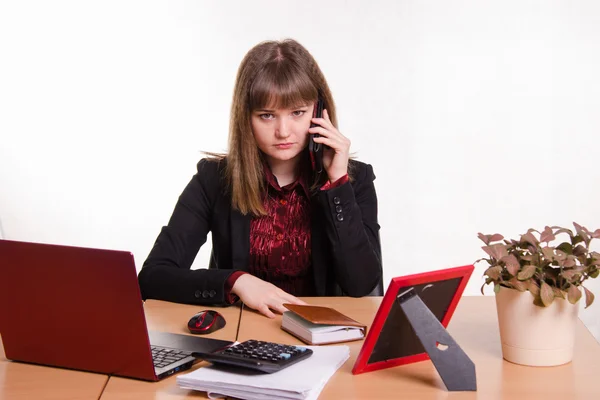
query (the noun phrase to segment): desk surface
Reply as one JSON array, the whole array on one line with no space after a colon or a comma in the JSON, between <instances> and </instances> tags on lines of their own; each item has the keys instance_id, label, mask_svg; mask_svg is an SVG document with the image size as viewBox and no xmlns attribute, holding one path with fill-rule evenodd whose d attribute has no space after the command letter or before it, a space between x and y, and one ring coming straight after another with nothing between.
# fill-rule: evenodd
<instances>
[{"instance_id":1,"label":"desk surface","mask_svg":"<svg viewBox=\"0 0 600 400\"><path fill-rule=\"evenodd\" d=\"M116 377L111 377L105 389L101 399L117 400L134 399L172 400L186 398L187 396L197 398L208 398L204 393L180 389L177 385L175 375L157 382L148 382ZM147 300L144 306L148 329L183 334L189 334L186 323L197 312L208 308L200 306L185 305L152 300ZM234 341L236 336L240 314L240 307L234 306L225 308L211 308L218 310L224 317L227 325L222 329L203 337ZM207 364L202 362L195 365L188 372Z\"/></svg>"},{"instance_id":2,"label":"desk surface","mask_svg":"<svg viewBox=\"0 0 600 400\"><path fill-rule=\"evenodd\" d=\"M91 373L13 362L6 359L2 343L0 338L0 399L21 400L37 399L54 400L75 400L98 399L108 379L106 375Z\"/></svg>"},{"instance_id":3,"label":"desk surface","mask_svg":"<svg viewBox=\"0 0 600 400\"><path fill-rule=\"evenodd\" d=\"M352 376L351 370L364 341L346 343L350 346L350 358L330 380L318 399L399 399L483 399L487 400L527 398L528 400L569 399L591 400L600 398L600 389L597 385L597 369L595 365L600 359L600 346L580 320L577 325L575 355L572 363L556 367L526 367L507 362L502 359L500 341L494 297L462 297L447 330L476 364L478 392L447 392L431 360ZM301 342L280 329L281 317L270 321L253 311L244 309L240 326L238 342L253 338L300 345ZM381 298L304 298L308 303L332 307L363 323L370 325L379 306Z\"/></svg>"},{"instance_id":4,"label":"desk surface","mask_svg":"<svg viewBox=\"0 0 600 400\"><path fill-rule=\"evenodd\" d=\"M600 391L595 380L597 376L595 363L600 359L600 346L580 321L577 326L575 355L573 363L556 367L526 367L506 362L502 359L494 297L462 297L448 328L449 332L476 364L478 392L447 392L432 363L427 361L353 376L351 371L363 341L348 343L351 351L350 358L331 379L323 390L320 399L398 399L483 399L488 400L525 398L529 400L570 399L590 400L600 398ZM7 361L0 346L0 399L97 399L108 378L104 375L31 365ZM159 399L207 398L204 393L179 389L174 376L155 383L112 377L104 389L101 399ZM149 329L186 334L185 321L202 307L154 301L149 301L144 305ZM238 340L260 339L284 343L299 344L298 340L280 329L281 316L272 320L244 308L241 319ZM310 304L330 306L370 326L382 298L306 298ZM229 340L235 340L240 310L238 306L219 309L226 319L228 326L208 337ZM192 368L198 368L205 364L201 363Z\"/></svg>"}]
</instances>

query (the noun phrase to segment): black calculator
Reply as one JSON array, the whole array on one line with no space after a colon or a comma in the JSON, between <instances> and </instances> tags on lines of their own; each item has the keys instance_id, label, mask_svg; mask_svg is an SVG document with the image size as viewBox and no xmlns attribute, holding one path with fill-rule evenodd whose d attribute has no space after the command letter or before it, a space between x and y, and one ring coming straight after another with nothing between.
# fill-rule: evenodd
<instances>
[{"instance_id":1,"label":"black calculator","mask_svg":"<svg viewBox=\"0 0 600 400\"><path fill-rule=\"evenodd\" d=\"M221 350L211 353L204 353L194 352L192 355L215 364L227 365L232 366L246 368L259 371L266 373L271 373L279 371L285 368L311 356L313 352L312 350L301 346L286 345L270 342L253 340L249 340L244 342L233 345Z\"/></svg>"}]
</instances>

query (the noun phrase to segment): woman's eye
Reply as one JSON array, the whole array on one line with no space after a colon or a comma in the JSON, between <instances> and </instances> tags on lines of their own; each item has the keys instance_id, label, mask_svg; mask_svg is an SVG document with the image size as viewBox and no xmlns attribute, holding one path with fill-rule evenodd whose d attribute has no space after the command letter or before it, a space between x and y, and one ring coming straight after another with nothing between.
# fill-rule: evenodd
<instances>
[{"instance_id":1,"label":"woman's eye","mask_svg":"<svg viewBox=\"0 0 600 400\"><path fill-rule=\"evenodd\" d=\"M273 114L268 114L264 113L266 114L260 114L260 118L265 120L269 120L273 118Z\"/></svg>"},{"instance_id":2,"label":"woman's eye","mask_svg":"<svg viewBox=\"0 0 600 400\"><path fill-rule=\"evenodd\" d=\"M294 111L293 114L294 116L299 117L297 116L301 116L306 112L303 110L296 110L298 111Z\"/></svg>"}]
</instances>

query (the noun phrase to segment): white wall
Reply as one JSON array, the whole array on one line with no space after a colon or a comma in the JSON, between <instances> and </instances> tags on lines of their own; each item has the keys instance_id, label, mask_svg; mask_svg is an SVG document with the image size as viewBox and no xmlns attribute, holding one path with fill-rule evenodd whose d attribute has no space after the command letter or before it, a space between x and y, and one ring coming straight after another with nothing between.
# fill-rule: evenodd
<instances>
[{"instance_id":1,"label":"white wall","mask_svg":"<svg viewBox=\"0 0 600 400\"><path fill-rule=\"evenodd\" d=\"M213 1L141 0L89 2L65 1L7 1L0 3L0 223L6 238L128 250L133 251L139 269L162 225L167 222L178 195L194 172L201 150L225 151L229 105L236 68L247 50L264 39L296 38L312 52L327 76L338 105L341 131L351 139L359 159L372 163L377 176L386 284L394 276L472 263L482 255L476 232L516 235L531 227L578 222L592 228L600 227L597 149L600 142L600 79L600 3L593 1L470 0L454 1L314 1ZM582 312L582 320L600 338L600 304ZM466 291L477 295L484 265L479 265ZM206 245L198 255L196 267L205 266L210 251ZM600 297L600 280L589 285Z\"/></svg>"}]
</instances>

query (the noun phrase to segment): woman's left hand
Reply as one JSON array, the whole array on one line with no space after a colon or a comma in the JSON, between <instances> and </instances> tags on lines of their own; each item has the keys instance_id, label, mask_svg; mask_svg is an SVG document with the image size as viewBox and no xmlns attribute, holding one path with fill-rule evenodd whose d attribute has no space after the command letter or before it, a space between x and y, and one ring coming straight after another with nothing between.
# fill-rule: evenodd
<instances>
[{"instance_id":1,"label":"woman's left hand","mask_svg":"<svg viewBox=\"0 0 600 400\"><path fill-rule=\"evenodd\" d=\"M340 133L338 129L334 126L330 120L327 110L323 109L323 118L312 118L312 122L319 125L309 129L309 134L319 133L320 137L314 137L314 142L323 144L323 167L327 173L331 184L348 173L348 168L349 152L351 141Z\"/></svg>"}]
</instances>

